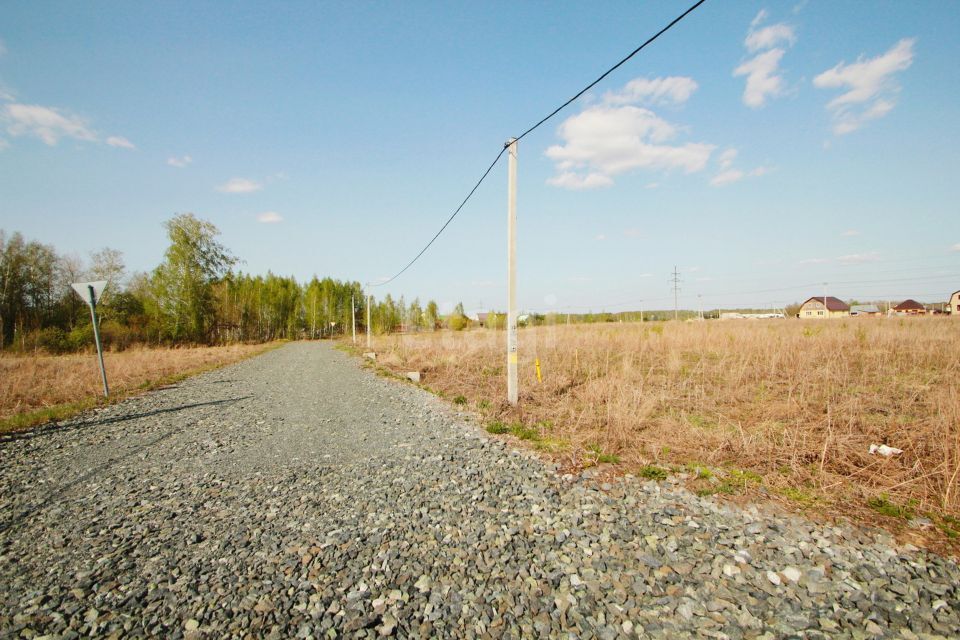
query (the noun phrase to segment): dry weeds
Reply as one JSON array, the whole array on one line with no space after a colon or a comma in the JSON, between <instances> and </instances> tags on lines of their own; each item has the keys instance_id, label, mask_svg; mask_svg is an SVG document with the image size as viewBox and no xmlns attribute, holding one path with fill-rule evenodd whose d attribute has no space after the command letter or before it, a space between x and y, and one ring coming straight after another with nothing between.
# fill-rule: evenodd
<instances>
[{"instance_id":1,"label":"dry weeds","mask_svg":"<svg viewBox=\"0 0 960 640\"><path fill-rule=\"evenodd\" d=\"M42 421L45 412L61 407L66 411L49 413L52 418L70 414L72 405L81 408L94 404L102 394L101 378L95 354L74 354L59 356L38 355L30 356L0 356L0 425L14 428ZM136 389L146 389L178 377L226 365L262 352L268 345L231 345L233 346L152 349L139 348L105 354L105 363L112 396L121 397Z\"/></svg>"},{"instance_id":2,"label":"dry weeds","mask_svg":"<svg viewBox=\"0 0 960 640\"><path fill-rule=\"evenodd\" d=\"M800 506L818 505L846 513L878 504L896 505L907 513L930 514L945 530L960 525L955 518L960 510L960 323L949 318L853 319L821 321L786 320L555 326L520 330L520 405L514 409L505 403L505 332L482 330L382 337L375 342L379 362L396 371L420 370L431 389L478 408L487 420L538 431L540 445L576 466L603 458L620 461L623 470L649 469L651 464L696 471L698 465L729 471L726 475L747 484L755 477L769 491ZM888 459L867 453L872 442L902 448L904 454ZM718 488L718 480L705 470L704 492ZM538 384L533 361L539 358L544 380Z\"/></svg>"}]
</instances>

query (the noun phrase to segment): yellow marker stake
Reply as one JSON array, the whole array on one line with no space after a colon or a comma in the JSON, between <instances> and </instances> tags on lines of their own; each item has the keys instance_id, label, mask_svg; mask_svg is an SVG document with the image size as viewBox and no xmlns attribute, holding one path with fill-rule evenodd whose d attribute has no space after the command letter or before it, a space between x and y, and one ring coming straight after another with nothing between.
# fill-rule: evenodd
<instances>
[{"instance_id":1,"label":"yellow marker stake","mask_svg":"<svg viewBox=\"0 0 960 640\"><path fill-rule=\"evenodd\" d=\"M540 364L538 357L535 360L536 377L537 376L538 383L542 383L542 378Z\"/></svg>"}]
</instances>

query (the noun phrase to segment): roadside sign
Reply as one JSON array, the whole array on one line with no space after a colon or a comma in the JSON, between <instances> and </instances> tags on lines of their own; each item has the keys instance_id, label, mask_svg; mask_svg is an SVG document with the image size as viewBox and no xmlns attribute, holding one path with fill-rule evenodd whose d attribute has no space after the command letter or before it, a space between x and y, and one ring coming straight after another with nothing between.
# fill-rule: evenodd
<instances>
[{"instance_id":1,"label":"roadside sign","mask_svg":"<svg viewBox=\"0 0 960 640\"><path fill-rule=\"evenodd\" d=\"M92 303L96 304L99 300L107 284L107 281L97 281L93 282L88 282L72 283L71 286L82 299L89 304L91 304L90 292L90 288L93 287L93 299Z\"/></svg>"},{"instance_id":2,"label":"roadside sign","mask_svg":"<svg viewBox=\"0 0 960 640\"><path fill-rule=\"evenodd\" d=\"M96 313L96 304L100 297L108 281L96 281L92 282L71 283L71 286L82 299L88 304L91 314L91 318L97 352L105 397L109 397L109 389L105 369L102 349L99 331L99 324Z\"/></svg>"}]
</instances>

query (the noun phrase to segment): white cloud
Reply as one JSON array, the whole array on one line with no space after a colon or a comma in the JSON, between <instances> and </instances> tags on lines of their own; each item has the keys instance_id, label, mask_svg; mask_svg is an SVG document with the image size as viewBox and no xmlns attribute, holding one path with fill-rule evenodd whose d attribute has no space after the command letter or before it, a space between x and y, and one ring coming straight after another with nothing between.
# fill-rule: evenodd
<instances>
[{"instance_id":1,"label":"white cloud","mask_svg":"<svg viewBox=\"0 0 960 640\"><path fill-rule=\"evenodd\" d=\"M746 177L743 171L736 169L728 169L723 171L722 171L711 179L710 184L717 187L723 186L734 183Z\"/></svg>"},{"instance_id":2,"label":"white cloud","mask_svg":"<svg viewBox=\"0 0 960 640\"><path fill-rule=\"evenodd\" d=\"M624 231L624 235L627 237L640 238L644 237L644 234L641 229L637 228L629 228Z\"/></svg>"},{"instance_id":3,"label":"white cloud","mask_svg":"<svg viewBox=\"0 0 960 640\"><path fill-rule=\"evenodd\" d=\"M730 167L738 154L738 150L734 148L728 148L719 155L718 161L722 169L726 169Z\"/></svg>"},{"instance_id":4,"label":"white cloud","mask_svg":"<svg viewBox=\"0 0 960 640\"><path fill-rule=\"evenodd\" d=\"M860 235L860 231L854 229L850 229L842 232L841 235L843 237L855 237Z\"/></svg>"},{"instance_id":5,"label":"white cloud","mask_svg":"<svg viewBox=\"0 0 960 640\"><path fill-rule=\"evenodd\" d=\"M784 80L779 68L780 62L786 50L796 42L796 35L793 27L784 23L778 23L761 28L758 26L768 18L767 10L761 10L751 22L744 44L749 52L758 54L741 64L733 72L734 77L746 76L746 83L742 101L751 108L759 108L765 105L768 99L782 95L784 87Z\"/></svg>"},{"instance_id":6,"label":"white cloud","mask_svg":"<svg viewBox=\"0 0 960 640\"><path fill-rule=\"evenodd\" d=\"M188 155L185 155L181 157L171 157L167 159L166 163L170 166L178 168L184 168L193 162L192 157Z\"/></svg>"},{"instance_id":7,"label":"white cloud","mask_svg":"<svg viewBox=\"0 0 960 640\"><path fill-rule=\"evenodd\" d=\"M842 62L815 77L813 81L815 87L827 89L844 89L845 91L827 104L827 109L832 112L834 122L833 130L836 135L843 135L856 130L868 121L882 117L894 108L893 96L900 90L894 79L894 75L912 66L914 38L903 38L885 53L871 59L858 58L857 62L849 64Z\"/></svg>"},{"instance_id":8,"label":"white cloud","mask_svg":"<svg viewBox=\"0 0 960 640\"><path fill-rule=\"evenodd\" d=\"M951 251L958 252L960 252L960 243L956 243L958 244L954 244L951 248Z\"/></svg>"},{"instance_id":9,"label":"white cloud","mask_svg":"<svg viewBox=\"0 0 960 640\"><path fill-rule=\"evenodd\" d=\"M262 184L255 181L243 178L233 178L224 184L217 187L217 190L224 193L237 194L256 192L262 189Z\"/></svg>"},{"instance_id":10,"label":"white cloud","mask_svg":"<svg viewBox=\"0 0 960 640\"><path fill-rule=\"evenodd\" d=\"M16 100L16 96L14 91L6 86L0 81L0 101L11 102Z\"/></svg>"},{"instance_id":11,"label":"white cloud","mask_svg":"<svg viewBox=\"0 0 960 640\"><path fill-rule=\"evenodd\" d=\"M657 182L651 182L644 185L644 188L649 189L655 189L659 187L661 185Z\"/></svg>"},{"instance_id":12,"label":"white cloud","mask_svg":"<svg viewBox=\"0 0 960 640\"><path fill-rule=\"evenodd\" d=\"M583 189L611 186L614 176L636 169L670 170L679 168L687 173L702 171L715 147L705 143L689 143L674 146L666 143L677 135L676 128L647 109L630 105L620 106L598 105L586 109L579 114L570 117L560 125L558 132L565 144L549 146L545 154L556 163L558 175L548 180L548 184L571 189Z\"/></svg>"},{"instance_id":13,"label":"white cloud","mask_svg":"<svg viewBox=\"0 0 960 640\"><path fill-rule=\"evenodd\" d=\"M124 137L118 136L108 136L105 141L107 145L114 147L129 149L134 149L136 148L134 144Z\"/></svg>"},{"instance_id":14,"label":"white cloud","mask_svg":"<svg viewBox=\"0 0 960 640\"><path fill-rule=\"evenodd\" d=\"M613 105L649 103L668 103L681 104L686 102L698 87L697 83L690 77L671 76L650 79L644 78L637 78L628 82L622 90L617 92L609 92L604 95L604 102Z\"/></svg>"},{"instance_id":15,"label":"white cloud","mask_svg":"<svg viewBox=\"0 0 960 640\"><path fill-rule=\"evenodd\" d=\"M793 28L783 23L778 23L755 31L751 30L745 40L744 44L751 53L755 52L759 50L769 49L781 43L791 46L795 43L796 37Z\"/></svg>"},{"instance_id":16,"label":"white cloud","mask_svg":"<svg viewBox=\"0 0 960 640\"><path fill-rule=\"evenodd\" d=\"M824 264L834 262L844 265L853 265L880 261L880 256L877 251L865 253L844 255L833 258L811 258L799 261L799 264L803 265L810 264Z\"/></svg>"},{"instance_id":17,"label":"white cloud","mask_svg":"<svg viewBox=\"0 0 960 640\"><path fill-rule=\"evenodd\" d=\"M9 147L10 143L6 139L2 138L0 138L0 151L1 151Z\"/></svg>"},{"instance_id":18,"label":"white cloud","mask_svg":"<svg viewBox=\"0 0 960 640\"><path fill-rule=\"evenodd\" d=\"M66 137L84 141L97 141L97 136L80 117L63 113L56 109L35 105L30 105L15 103L6 105L0 113L0 120L6 123L8 133L13 136L33 135L49 146L55 146L61 137Z\"/></svg>"},{"instance_id":19,"label":"white cloud","mask_svg":"<svg viewBox=\"0 0 960 640\"><path fill-rule=\"evenodd\" d=\"M572 172L563 172L547 180L548 184L555 186L572 190L582 190L607 187L612 186L613 180L608 176L596 173L592 173L582 176Z\"/></svg>"},{"instance_id":20,"label":"white cloud","mask_svg":"<svg viewBox=\"0 0 960 640\"><path fill-rule=\"evenodd\" d=\"M778 74L780 61L786 50L780 48L776 48L760 54L738 66L734 71L733 76L747 75L747 79L742 101L752 108L758 108L764 106L770 97L776 97L782 94L784 84L783 77Z\"/></svg>"},{"instance_id":21,"label":"white cloud","mask_svg":"<svg viewBox=\"0 0 960 640\"><path fill-rule=\"evenodd\" d=\"M257 215L257 220L262 223L267 223L269 224L283 222L283 217L279 213L271 211L267 212L264 212Z\"/></svg>"},{"instance_id":22,"label":"white cloud","mask_svg":"<svg viewBox=\"0 0 960 640\"><path fill-rule=\"evenodd\" d=\"M836 259L839 263L844 265L859 264L869 262L875 262L880 260L879 254L876 252L869 252L871 253L857 254L851 254L837 257Z\"/></svg>"},{"instance_id":23,"label":"white cloud","mask_svg":"<svg viewBox=\"0 0 960 640\"><path fill-rule=\"evenodd\" d=\"M594 239L597 241L602 241L606 240L606 235L604 234L597 234Z\"/></svg>"},{"instance_id":24,"label":"white cloud","mask_svg":"<svg viewBox=\"0 0 960 640\"><path fill-rule=\"evenodd\" d=\"M710 184L716 187L720 187L737 182L747 177L759 177L768 173L771 169L767 167L761 166L747 172L732 166L738 155L738 150L734 148L727 148L717 158L721 171L710 180Z\"/></svg>"}]
</instances>

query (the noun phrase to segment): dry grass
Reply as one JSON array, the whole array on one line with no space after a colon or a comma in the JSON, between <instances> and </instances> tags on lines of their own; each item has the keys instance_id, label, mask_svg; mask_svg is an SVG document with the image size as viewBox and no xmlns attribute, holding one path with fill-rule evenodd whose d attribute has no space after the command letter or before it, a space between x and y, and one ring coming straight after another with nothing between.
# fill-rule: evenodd
<instances>
[{"instance_id":1,"label":"dry grass","mask_svg":"<svg viewBox=\"0 0 960 640\"><path fill-rule=\"evenodd\" d=\"M840 512L885 512L874 505L894 505L908 513L928 513L948 536L960 526L960 378L960 321L948 318L825 320L821 321L748 321L560 326L520 330L520 406L505 405L505 332L482 330L384 337L377 340L378 362L397 371L418 370L425 374L425 384L443 395L478 408L502 432L510 430L578 466L604 460L621 461L621 469L653 473L679 465L701 477L700 488L707 493L755 484L799 506L817 505ZM885 443L905 450L901 456L886 458L867 454L870 443ZM534 359L541 361L543 383L536 382Z\"/></svg>"},{"instance_id":2,"label":"dry grass","mask_svg":"<svg viewBox=\"0 0 960 640\"><path fill-rule=\"evenodd\" d=\"M96 357L93 353L57 356L0 356L0 431L28 427L50 419L61 419L77 411L97 404L102 399L102 386ZM154 349L138 348L104 355L112 399L124 397L134 391L148 389L190 375L232 363L265 351L270 345L234 345L219 347L171 348Z\"/></svg>"}]
</instances>

